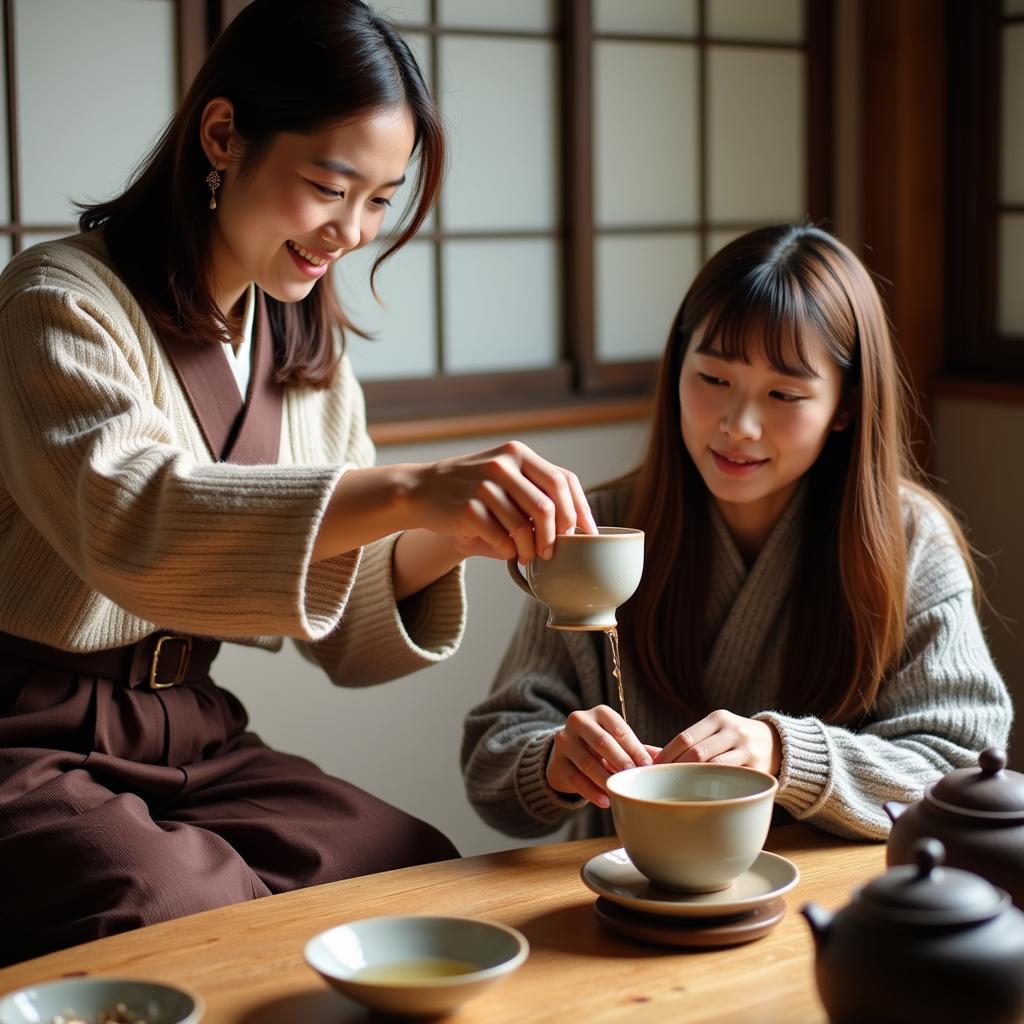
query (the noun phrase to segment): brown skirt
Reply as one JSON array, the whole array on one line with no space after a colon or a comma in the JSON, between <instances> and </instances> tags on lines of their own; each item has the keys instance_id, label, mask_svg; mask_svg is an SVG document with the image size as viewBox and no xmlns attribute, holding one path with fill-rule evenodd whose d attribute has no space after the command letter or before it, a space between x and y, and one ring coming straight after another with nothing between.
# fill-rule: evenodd
<instances>
[{"instance_id":1,"label":"brown skirt","mask_svg":"<svg viewBox=\"0 0 1024 1024\"><path fill-rule=\"evenodd\" d=\"M0 964L7 964L106 935L240 901L348 877L459 856L450 842L433 827L322 771L308 761L271 750L246 728L249 719L238 700L207 677L165 689L133 688L111 680L5 657L0 665L0 875L5 881L0 940Z\"/></svg>"}]
</instances>

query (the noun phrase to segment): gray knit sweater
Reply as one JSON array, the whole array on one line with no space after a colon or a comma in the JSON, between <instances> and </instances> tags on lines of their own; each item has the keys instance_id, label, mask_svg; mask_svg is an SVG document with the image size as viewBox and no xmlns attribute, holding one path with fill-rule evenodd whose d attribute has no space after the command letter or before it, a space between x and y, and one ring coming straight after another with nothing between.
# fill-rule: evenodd
<instances>
[{"instance_id":1,"label":"gray knit sweater","mask_svg":"<svg viewBox=\"0 0 1024 1024\"><path fill-rule=\"evenodd\" d=\"M709 658L705 667L705 690L717 706L743 716L772 721L783 739L777 803L796 817L843 836L882 839L889 831L883 803L918 799L925 785L949 770L974 764L980 748L1006 743L1013 713L1008 693L991 658L975 610L970 576L942 515L930 501L905 491L904 506L908 544L906 636L904 654L883 684L869 724L856 731L811 717L794 717L778 706L788 592L796 561L804 495L799 491L751 568L746 567L721 518L713 512L712 582L708 596ZM488 697L465 720L462 762L469 799L485 821L509 835L532 837L550 833L569 821L576 836L613 834L611 815L581 800L571 801L548 786L545 771L554 736L573 710L618 704L604 634L549 631L543 607L529 602ZM637 670L627 661L623 667L629 723L641 741L660 746L691 724L635 684ZM591 500L599 523L623 523L629 493L621 489L595 494Z\"/></svg>"}]
</instances>

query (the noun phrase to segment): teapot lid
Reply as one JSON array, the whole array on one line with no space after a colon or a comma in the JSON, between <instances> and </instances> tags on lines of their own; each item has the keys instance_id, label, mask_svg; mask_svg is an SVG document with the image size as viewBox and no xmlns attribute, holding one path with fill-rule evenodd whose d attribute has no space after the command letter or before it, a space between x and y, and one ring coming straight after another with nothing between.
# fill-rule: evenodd
<instances>
[{"instance_id":1,"label":"teapot lid","mask_svg":"<svg viewBox=\"0 0 1024 1024\"><path fill-rule=\"evenodd\" d=\"M1007 757L1003 750L990 746L981 751L978 758L978 768L959 769L951 772L929 787L926 797L929 801L953 811L981 816L995 816L1002 818L1024 817L1024 774L1006 768Z\"/></svg>"},{"instance_id":2,"label":"teapot lid","mask_svg":"<svg viewBox=\"0 0 1024 1024\"><path fill-rule=\"evenodd\" d=\"M932 838L917 839L912 848L913 864L894 867L861 889L857 895L857 902L865 910L891 921L924 925L943 925L976 923L995 917L1009 905L1009 896L979 876L959 869L941 867L946 855L942 842Z\"/></svg>"}]
</instances>

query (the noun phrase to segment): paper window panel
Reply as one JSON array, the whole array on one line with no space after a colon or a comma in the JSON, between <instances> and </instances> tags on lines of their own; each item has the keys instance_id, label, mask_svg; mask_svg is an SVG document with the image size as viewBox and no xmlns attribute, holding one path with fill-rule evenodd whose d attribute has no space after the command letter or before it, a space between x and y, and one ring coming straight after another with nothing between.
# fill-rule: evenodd
<instances>
[{"instance_id":1,"label":"paper window panel","mask_svg":"<svg viewBox=\"0 0 1024 1024\"><path fill-rule=\"evenodd\" d=\"M599 227L694 223L698 215L698 91L696 47L688 45L606 42L595 45L593 72L594 102L594 131L595 221Z\"/></svg>"},{"instance_id":2,"label":"paper window panel","mask_svg":"<svg viewBox=\"0 0 1024 1024\"><path fill-rule=\"evenodd\" d=\"M450 170L443 198L441 217L445 230L553 230L558 219L557 188L560 149L557 134L557 46L547 41L459 38L442 39L440 48L441 106L451 130Z\"/></svg>"},{"instance_id":3,"label":"paper window panel","mask_svg":"<svg viewBox=\"0 0 1024 1024\"><path fill-rule=\"evenodd\" d=\"M1005 15L1010 16L1024 14L1024 0L1004 0L1003 10Z\"/></svg>"},{"instance_id":4,"label":"paper window panel","mask_svg":"<svg viewBox=\"0 0 1024 1024\"><path fill-rule=\"evenodd\" d=\"M348 352L358 379L362 381L432 376L436 374L435 258L434 247L428 243L411 242L383 264L376 278L376 288L383 306L373 297L370 286L371 266L383 248L379 243L343 256L334 271L336 290L345 312L355 324L373 336L369 341L351 333L348 337Z\"/></svg>"},{"instance_id":5,"label":"paper window panel","mask_svg":"<svg viewBox=\"0 0 1024 1024\"><path fill-rule=\"evenodd\" d=\"M423 33L403 32L403 37L409 45L418 64L428 89L433 94L432 80L433 66L432 55L429 37ZM395 209L387 211L381 231L389 231L393 228L411 200L414 180L418 169L418 151L411 160L406 172L407 181L396 193L397 201L393 200ZM426 232L436 228L436 208L430 211L419 232Z\"/></svg>"},{"instance_id":6,"label":"paper window panel","mask_svg":"<svg viewBox=\"0 0 1024 1024\"><path fill-rule=\"evenodd\" d=\"M0 269L6 266L13 253L13 240L10 235L0 235Z\"/></svg>"},{"instance_id":7,"label":"paper window panel","mask_svg":"<svg viewBox=\"0 0 1024 1024\"><path fill-rule=\"evenodd\" d=\"M77 232L77 228L70 226L67 229L53 232L28 232L22 235L21 247L22 251L42 242L57 240L67 237Z\"/></svg>"},{"instance_id":8,"label":"paper window panel","mask_svg":"<svg viewBox=\"0 0 1024 1024\"><path fill-rule=\"evenodd\" d=\"M22 217L25 222L57 223L75 220L73 201L97 201L119 193L172 116L176 105L175 0L89 0L88 4L69 0L16 0L17 89Z\"/></svg>"},{"instance_id":9,"label":"paper window panel","mask_svg":"<svg viewBox=\"0 0 1024 1024\"><path fill-rule=\"evenodd\" d=\"M444 339L445 369L449 374L537 369L556 365L560 352L560 248L555 241L543 239L506 239L491 241L450 241L443 245Z\"/></svg>"},{"instance_id":10,"label":"paper window panel","mask_svg":"<svg viewBox=\"0 0 1024 1024\"><path fill-rule=\"evenodd\" d=\"M433 68L431 53L430 37L424 33L411 31L404 31L401 36L408 44L419 66L427 87L431 88Z\"/></svg>"},{"instance_id":11,"label":"paper window panel","mask_svg":"<svg viewBox=\"0 0 1024 1024\"><path fill-rule=\"evenodd\" d=\"M708 104L708 175L709 219L720 221L770 221L800 219L806 214L806 173L805 60L802 53L754 50L750 48L710 47L708 58L709 89Z\"/></svg>"},{"instance_id":12,"label":"paper window panel","mask_svg":"<svg viewBox=\"0 0 1024 1024\"><path fill-rule=\"evenodd\" d=\"M424 33L411 31L404 31L401 36L408 44L418 64L428 89L431 89L433 69L430 41L430 37Z\"/></svg>"},{"instance_id":13,"label":"paper window panel","mask_svg":"<svg viewBox=\"0 0 1024 1024\"><path fill-rule=\"evenodd\" d=\"M693 36L697 31L697 0L593 0L593 26L595 32L642 34L646 35Z\"/></svg>"},{"instance_id":14,"label":"paper window panel","mask_svg":"<svg viewBox=\"0 0 1024 1024\"><path fill-rule=\"evenodd\" d=\"M553 0L471 0L438 0L438 20L441 26L468 27L493 30L550 31L555 27L555 13Z\"/></svg>"},{"instance_id":15,"label":"paper window panel","mask_svg":"<svg viewBox=\"0 0 1024 1024\"><path fill-rule=\"evenodd\" d=\"M602 361L613 362L640 360L661 357L671 324L686 292L700 266L700 248L697 233L687 232L678 234L618 235L600 237L597 241L595 255L596 354Z\"/></svg>"},{"instance_id":16,"label":"paper window panel","mask_svg":"<svg viewBox=\"0 0 1024 1024\"><path fill-rule=\"evenodd\" d=\"M1004 215L999 218L998 329L1000 333L1024 337L1024 215Z\"/></svg>"},{"instance_id":17,"label":"paper window panel","mask_svg":"<svg viewBox=\"0 0 1024 1024\"><path fill-rule=\"evenodd\" d=\"M712 230L708 233L706 253L708 257L712 256L727 244L744 234L751 229L743 228L745 229Z\"/></svg>"},{"instance_id":18,"label":"paper window panel","mask_svg":"<svg viewBox=\"0 0 1024 1024\"><path fill-rule=\"evenodd\" d=\"M1024 204L1024 24L1010 26L1004 29L1002 35L1002 130L1001 147L1002 159L1000 190L1002 202Z\"/></svg>"},{"instance_id":19,"label":"paper window panel","mask_svg":"<svg viewBox=\"0 0 1024 1024\"><path fill-rule=\"evenodd\" d=\"M709 37L800 43L804 36L804 0L718 0L707 0L707 29Z\"/></svg>"},{"instance_id":20,"label":"paper window panel","mask_svg":"<svg viewBox=\"0 0 1024 1024\"><path fill-rule=\"evenodd\" d=\"M371 0L370 6L379 14L398 25L424 25L429 23L430 19L429 0Z\"/></svg>"}]
</instances>

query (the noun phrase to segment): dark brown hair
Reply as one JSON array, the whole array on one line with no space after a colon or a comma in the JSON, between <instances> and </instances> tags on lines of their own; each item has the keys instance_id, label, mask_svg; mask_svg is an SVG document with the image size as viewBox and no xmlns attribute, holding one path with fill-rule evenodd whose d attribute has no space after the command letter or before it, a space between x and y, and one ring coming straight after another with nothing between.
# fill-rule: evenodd
<instances>
[{"instance_id":1,"label":"dark brown hair","mask_svg":"<svg viewBox=\"0 0 1024 1024\"><path fill-rule=\"evenodd\" d=\"M710 580L708 491L681 438L679 376L694 329L704 326L701 350L714 346L728 359L749 360L749 346L758 343L768 364L785 373L787 355L809 369L811 337L820 338L843 373L843 394L855 414L848 429L831 432L818 459L807 473L807 505L783 664L782 709L791 714L816 714L834 722L853 722L870 713L885 673L902 650L905 629L906 539L900 487L922 490L908 445L907 394L880 294L866 268L849 249L826 232L811 226L781 225L751 231L722 248L699 272L676 315L660 367L649 445L643 463L629 478L634 485L629 523L647 531L649 557L637 595L622 608L623 639L645 685L697 717L711 710L703 693L706 594ZM974 567L960 529L946 516L970 569Z\"/></svg>"},{"instance_id":2,"label":"dark brown hair","mask_svg":"<svg viewBox=\"0 0 1024 1024\"><path fill-rule=\"evenodd\" d=\"M210 273L208 189L204 181L209 167L200 143L200 119L207 102L220 95L231 100L242 154L239 175L256 166L278 132L309 133L383 109L405 105L414 120L418 164L412 200L390 246L375 261L373 271L415 234L438 195L444 171L445 143L441 121L411 50L391 25L359 0L253 0L230 24L215 43L176 114L125 192L108 202L81 206L80 229L104 228L106 243L116 266L158 332L189 339L220 339L237 329L226 312L219 310L208 288ZM274 334L276 376L285 383L326 387L332 382L341 353L334 342L334 330L355 329L346 317L325 274L303 301L285 304L266 296Z\"/></svg>"}]
</instances>

